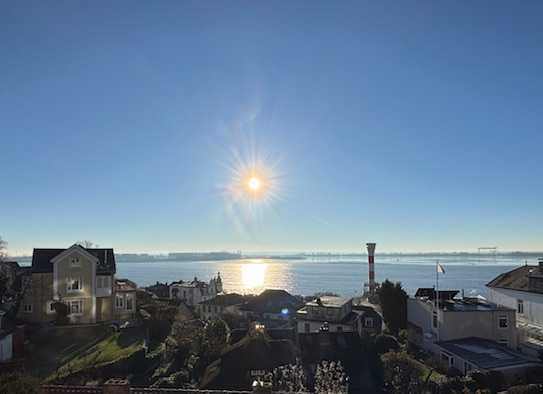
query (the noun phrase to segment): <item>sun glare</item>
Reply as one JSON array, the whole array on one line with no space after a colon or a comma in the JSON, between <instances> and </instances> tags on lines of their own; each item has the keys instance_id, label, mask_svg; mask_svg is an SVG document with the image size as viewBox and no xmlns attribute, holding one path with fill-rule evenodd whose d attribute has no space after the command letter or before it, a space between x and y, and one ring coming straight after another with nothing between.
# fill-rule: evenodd
<instances>
[{"instance_id":1,"label":"sun glare","mask_svg":"<svg viewBox=\"0 0 543 394\"><path fill-rule=\"evenodd\" d=\"M261 182L259 178L255 176L252 176L249 180L247 185L249 189L253 191L257 191L259 190L261 186Z\"/></svg>"},{"instance_id":2,"label":"sun glare","mask_svg":"<svg viewBox=\"0 0 543 394\"><path fill-rule=\"evenodd\" d=\"M242 284L244 289L247 290L258 288L263 286L265 281L265 276L267 268L267 264L261 263L250 263L248 264L243 264L241 267Z\"/></svg>"}]
</instances>

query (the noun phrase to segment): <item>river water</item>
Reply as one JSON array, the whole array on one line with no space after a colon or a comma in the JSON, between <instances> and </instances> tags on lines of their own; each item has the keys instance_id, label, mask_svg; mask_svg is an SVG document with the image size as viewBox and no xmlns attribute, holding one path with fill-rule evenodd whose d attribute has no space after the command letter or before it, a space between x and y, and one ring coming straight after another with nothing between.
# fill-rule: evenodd
<instances>
[{"instance_id":1,"label":"river water","mask_svg":"<svg viewBox=\"0 0 543 394\"><path fill-rule=\"evenodd\" d=\"M207 281L219 271L223 280L224 287L226 292L258 293L265 289L284 289L293 294L311 295L316 292L329 291L346 296L361 295L368 273L368 264L364 257L311 257L304 259L250 259L215 261L197 261L191 262L181 261L117 262L117 278L125 277L134 281L140 286L146 286L159 281L190 280L195 277ZM466 295L486 295L485 284L498 275L526 263L536 264L536 258L528 256L471 256L443 255L381 256L377 255L376 260L376 281L387 279L400 282L411 295L418 287L433 287L436 282L436 261L439 260L446 272L439 275L439 288L464 290Z\"/></svg>"}]
</instances>

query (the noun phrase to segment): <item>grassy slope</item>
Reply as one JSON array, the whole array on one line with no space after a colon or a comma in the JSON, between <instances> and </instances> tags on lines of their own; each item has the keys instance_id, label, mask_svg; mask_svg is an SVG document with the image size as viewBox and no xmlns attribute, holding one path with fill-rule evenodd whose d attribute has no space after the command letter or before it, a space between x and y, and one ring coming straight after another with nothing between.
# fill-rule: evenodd
<instances>
[{"instance_id":1,"label":"grassy slope","mask_svg":"<svg viewBox=\"0 0 543 394\"><path fill-rule=\"evenodd\" d=\"M99 341L85 351L78 353L49 376L46 380L53 380L57 378L63 377L90 367L95 367L110 363L127 357L142 348L143 342L143 338L142 331L136 327L119 333L113 333L108 335L103 339Z\"/></svg>"},{"instance_id":2,"label":"grassy slope","mask_svg":"<svg viewBox=\"0 0 543 394\"><path fill-rule=\"evenodd\" d=\"M29 356L27 359L29 364L29 368L35 376L42 378L49 375L62 365L68 362L100 341L109 334L107 327L99 326L93 326L91 327L58 327L41 331L29 338L31 344L27 350Z\"/></svg>"}]
</instances>

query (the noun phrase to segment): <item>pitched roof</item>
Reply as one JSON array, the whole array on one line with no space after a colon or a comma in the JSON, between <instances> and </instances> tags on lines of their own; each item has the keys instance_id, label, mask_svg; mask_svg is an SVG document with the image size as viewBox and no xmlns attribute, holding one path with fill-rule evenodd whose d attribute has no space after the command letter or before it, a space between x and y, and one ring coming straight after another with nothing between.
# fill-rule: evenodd
<instances>
[{"instance_id":1,"label":"pitched roof","mask_svg":"<svg viewBox=\"0 0 543 394\"><path fill-rule=\"evenodd\" d=\"M267 289L252 299L239 308L241 310L262 313L280 313L284 309L296 310L301 305L301 301L296 297L284 290Z\"/></svg>"},{"instance_id":2,"label":"pitched roof","mask_svg":"<svg viewBox=\"0 0 543 394\"><path fill-rule=\"evenodd\" d=\"M227 294L222 294L218 295L211 299L200 302L200 304L211 305L226 306L237 305L243 303L248 297L235 293L229 293Z\"/></svg>"},{"instance_id":3,"label":"pitched roof","mask_svg":"<svg viewBox=\"0 0 543 394\"><path fill-rule=\"evenodd\" d=\"M540 364L539 362L532 360L521 354L493 341L485 339L472 337L462 339L439 342L435 343L446 351L456 355L465 360L466 360L480 368L488 370L489 369L503 368L517 365L528 364Z\"/></svg>"},{"instance_id":4,"label":"pitched roof","mask_svg":"<svg viewBox=\"0 0 543 394\"><path fill-rule=\"evenodd\" d=\"M50 261L67 249L34 248L32 259L32 273L46 273L53 272L53 265ZM82 248L99 260L96 268L96 274L114 274L116 270L115 256L112 248Z\"/></svg>"},{"instance_id":5,"label":"pitched roof","mask_svg":"<svg viewBox=\"0 0 543 394\"><path fill-rule=\"evenodd\" d=\"M529 276L534 275L539 273L539 267L537 266L526 265L514 269L510 271L500 274L486 285L487 287L496 288L502 288L521 291L532 292L536 292L529 288Z\"/></svg>"},{"instance_id":6,"label":"pitched roof","mask_svg":"<svg viewBox=\"0 0 543 394\"><path fill-rule=\"evenodd\" d=\"M115 287L117 292L136 291L137 287L136 283L127 279L116 279L115 282Z\"/></svg>"}]
</instances>

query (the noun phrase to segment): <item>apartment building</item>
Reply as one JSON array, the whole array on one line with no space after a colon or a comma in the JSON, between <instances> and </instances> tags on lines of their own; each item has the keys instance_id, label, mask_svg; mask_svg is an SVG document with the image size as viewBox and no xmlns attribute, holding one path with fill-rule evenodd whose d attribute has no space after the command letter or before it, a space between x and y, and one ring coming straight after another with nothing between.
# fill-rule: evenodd
<instances>
[{"instance_id":1,"label":"apartment building","mask_svg":"<svg viewBox=\"0 0 543 394\"><path fill-rule=\"evenodd\" d=\"M472 337L482 338L494 341L513 350L517 348L517 334L515 310L486 301L480 298L456 298L460 291L455 290L439 291L438 303L436 300L436 291L432 288L419 288L415 295L407 300L408 334L410 342L424 349L432 351L436 342L453 340Z\"/></svg>"},{"instance_id":2,"label":"apartment building","mask_svg":"<svg viewBox=\"0 0 543 394\"><path fill-rule=\"evenodd\" d=\"M543 352L543 259L540 260L538 265L525 265L499 275L487 284L488 292L488 299L492 302L516 310L516 319L519 336L520 347L522 351L535 356Z\"/></svg>"}]
</instances>

